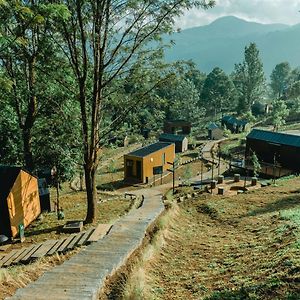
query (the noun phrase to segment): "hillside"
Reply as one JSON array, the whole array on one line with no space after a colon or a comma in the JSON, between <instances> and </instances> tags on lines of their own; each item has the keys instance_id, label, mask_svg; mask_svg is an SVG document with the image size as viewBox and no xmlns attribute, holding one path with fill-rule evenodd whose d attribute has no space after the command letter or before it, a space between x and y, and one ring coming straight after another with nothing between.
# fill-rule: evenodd
<instances>
[{"instance_id":1,"label":"hillside","mask_svg":"<svg viewBox=\"0 0 300 300\"><path fill-rule=\"evenodd\" d=\"M299 278L300 259L299 252L300 235L299 210L300 200L299 177L288 180L284 179L278 180L276 186L267 187L235 196L220 196L205 194L182 203L177 207L173 208L168 218L161 221L165 226L159 237L153 239L152 251L145 251L144 263L139 266L139 280L145 280L137 285L131 290L140 293L145 297L140 299L160 299L177 300L181 299L228 300L255 300L260 299L271 300L275 299L290 300L300 299ZM123 299L137 299L126 297Z\"/></svg>"},{"instance_id":2,"label":"hillside","mask_svg":"<svg viewBox=\"0 0 300 300\"><path fill-rule=\"evenodd\" d=\"M267 76L269 75L276 64L286 60L294 67L300 66L300 41L298 37L300 36L300 25L290 26L282 24L261 24L253 22L249 22L233 17L223 17L208 25L184 30L169 37L165 40L173 40L176 44L170 49L166 51L166 58L168 61L181 60L193 60L203 72L210 72L214 67L218 66L228 73L232 71L235 63L241 62L243 58L244 47L251 42L257 43L264 65Z\"/></svg>"}]
</instances>

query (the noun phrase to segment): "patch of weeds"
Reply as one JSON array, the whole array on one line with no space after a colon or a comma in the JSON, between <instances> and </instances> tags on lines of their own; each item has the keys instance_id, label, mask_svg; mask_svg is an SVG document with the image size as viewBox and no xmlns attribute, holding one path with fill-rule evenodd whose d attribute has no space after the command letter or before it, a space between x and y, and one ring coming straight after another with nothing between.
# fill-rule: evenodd
<instances>
[{"instance_id":1,"label":"patch of weeds","mask_svg":"<svg viewBox=\"0 0 300 300\"><path fill-rule=\"evenodd\" d=\"M160 287L156 287L152 288L152 291L157 294L162 294L160 295L164 294L165 290L164 288Z\"/></svg>"},{"instance_id":2,"label":"patch of weeds","mask_svg":"<svg viewBox=\"0 0 300 300\"><path fill-rule=\"evenodd\" d=\"M203 298L205 299L203 300L252 300L255 298L252 298L246 290L242 287L241 289L236 291L228 290L223 291L213 292L211 296Z\"/></svg>"},{"instance_id":3,"label":"patch of weeds","mask_svg":"<svg viewBox=\"0 0 300 300\"><path fill-rule=\"evenodd\" d=\"M298 293L290 293L286 296L286 300L296 300L300 299L300 293L296 292Z\"/></svg>"},{"instance_id":4,"label":"patch of weeds","mask_svg":"<svg viewBox=\"0 0 300 300\"><path fill-rule=\"evenodd\" d=\"M270 278L266 284L266 287L269 288L276 288L280 287L283 283L279 278L275 277L271 278Z\"/></svg>"},{"instance_id":5,"label":"patch of weeds","mask_svg":"<svg viewBox=\"0 0 300 300\"><path fill-rule=\"evenodd\" d=\"M197 208L197 212L200 213L206 214L210 216L211 218L216 219L218 216L218 211L214 208L206 204L200 204Z\"/></svg>"}]
</instances>

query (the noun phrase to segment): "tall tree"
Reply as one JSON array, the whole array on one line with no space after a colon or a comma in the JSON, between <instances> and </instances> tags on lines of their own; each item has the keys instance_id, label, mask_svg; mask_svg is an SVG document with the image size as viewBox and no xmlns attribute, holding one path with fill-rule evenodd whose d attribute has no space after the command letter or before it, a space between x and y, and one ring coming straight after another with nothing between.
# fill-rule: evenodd
<instances>
[{"instance_id":1,"label":"tall tree","mask_svg":"<svg viewBox=\"0 0 300 300\"><path fill-rule=\"evenodd\" d=\"M26 168L30 170L34 170L34 162L32 146L32 131L37 117L39 106L39 101L44 91L39 87L41 70L47 69L53 62L53 58L55 53L50 40L50 35L48 19L52 16L58 17L61 12L61 6L47 3L47 1L40 1L36 0L26 1L8 1L2 0L0 4L0 59L2 71L2 80L8 82L10 86L10 91L6 94L13 104L14 109L22 135L24 160Z\"/></svg>"},{"instance_id":2,"label":"tall tree","mask_svg":"<svg viewBox=\"0 0 300 300\"><path fill-rule=\"evenodd\" d=\"M221 68L215 67L208 75L204 83L201 95L201 102L206 109L208 113L216 118L217 113L221 112L222 113L230 110L234 110L236 106L235 99L236 101L236 92L233 83L229 77L225 73Z\"/></svg>"},{"instance_id":3,"label":"tall tree","mask_svg":"<svg viewBox=\"0 0 300 300\"><path fill-rule=\"evenodd\" d=\"M71 18L66 22L62 22L58 28L67 46L62 48L70 63L77 81L78 95L81 111L83 153L84 157L84 167L87 198L87 209L86 224L94 221L96 217L96 184L95 177L99 162L99 154L104 136L114 127L120 124L126 115L135 105L137 101L142 101L147 91L141 94L134 103L128 103L108 127L104 128L103 123L105 113L109 108L109 99L114 90L112 89L113 83L130 73L134 73L135 69L139 67L146 70L152 60L155 59L161 34L171 32L173 27L175 18L181 15L184 9L189 9L195 7L202 7L206 8L212 5L214 1L178 0L128 0L66 0L60 2L67 5ZM154 48L150 46L149 42L156 42Z\"/></svg>"},{"instance_id":4,"label":"tall tree","mask_svg":"<svg viewBox=\"0 0 300 300\"><path fill-rule=\"evenodd\" d=\"M288 62L283 62L281 63L276 65L272 72L270 76L271 81L270 85L273 91L274 96L276 96L278 100L279 99L283 97L285 92L288 88L291 72L291 68Z\"/></svg>"},{"instance_id":5,"label":"tall tree","mask_svg":"<svg viewBox=\"0 0 300 300\"><path fill-rule=\"evenodd\" d=\"M233 81L237 89L238 93L239 104L238 108L240 112L251 112L251 105L256 101L260 101L265 91L265 81L266 83L263 67L263 65L259 56L259 51L255 43L250 43L250 45L245 47L244 56L244 61L241 63L235 65L235 69L233 73Z\"/></svg>"}]
</instances>

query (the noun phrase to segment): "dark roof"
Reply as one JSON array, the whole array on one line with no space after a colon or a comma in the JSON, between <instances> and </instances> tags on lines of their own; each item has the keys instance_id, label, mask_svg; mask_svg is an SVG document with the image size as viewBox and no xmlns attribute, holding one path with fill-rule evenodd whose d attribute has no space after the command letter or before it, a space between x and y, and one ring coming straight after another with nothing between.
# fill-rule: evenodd
<instances>
[{"instance_id":1,"label":"dark roof","mask_svg":"<svg viewBox=\"0 0 300 300\"><path fill-rule=\"evenodd\" d=\"M283 145L287 145L296 147L300 147L300 136L298 135L283 133L269 131L256 129L253 129L247 137L248 138L253 139L266 141L272 143L280 144Z\"/></svg>"},{"instance_id":2,"label":"dark roof","mask_svg":"<svg viewBox=\"0 0 300 300\"><path fill-rule=\"evenodd\" d=\"M211 123L210 125L209 123L208 129L211 130L212 130L220 127L215 123Z\"/></svg>"},{"instance_id":3,"label":"dark roof","mask_svg":"<svg viewBox=\"0 0 300 300\"><path fill-rule=\"evenodd\" d=\"M176 124L180 124L191 125L191 123L192 122L181 119L178 119L176 120L166 120L165 123L170 124L174 124L172 123Z\"/></svg>"},{"instance_id":4,"label":"dark roof","mask_svg":"<svg viewBox=\"0 0 300 300\"><path fill-rule=\"evenodd\" d=\"M232 116L224 116L222 119L223 122L226 122L233 125L235 124L239 126L243 126L247 124L249 122L245 120L240 120Z\"/></svg>"},{"instance_id":5,"label":"dark roof","mask_svg":"<svg viewBox=\"0 0 300 300\"><path fill-rule=\"evenodd\" d=\"M132 152L127 154L127 155L140 157L144 157L150 155L150 154L160 150L169 146L174 143L162 142L156 142L158 143L151 144L142 148L136 150Z\"/></svg>"},{"instance_id":6,"label":"dark roof","mask_svg":"<svg viewBox=\"0 0 300 300\"><path fill-rule=\"evenodd\" d=\"M5 201L10 192L17 177L19 173L22 168L21 167L11 166L0 166L0 180L1 184L0 189L0 202Z\"/></svg>"},{"instance_id":7,"label":"dark roof","mask_svg":"<svg viewBox=\"0 0 300 300\"><path fill-rule=\"evenodd\" d=\"M186 137L182 135L180 135L170 134L164 133L159 136L159 141L163 141L176 142L182 142Z\"/></svg>"}]
</instances>

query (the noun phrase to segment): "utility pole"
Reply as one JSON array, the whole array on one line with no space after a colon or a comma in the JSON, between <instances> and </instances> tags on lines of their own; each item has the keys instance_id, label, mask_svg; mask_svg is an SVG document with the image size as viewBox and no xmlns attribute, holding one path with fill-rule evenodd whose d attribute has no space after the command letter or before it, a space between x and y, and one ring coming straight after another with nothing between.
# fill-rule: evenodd
<instances>
[{"instance_id":1,"label":"utility pole","mask_svg":"<svg viewBox=\"0 0 300 300\"><path fill-rule=\"evenodd\" d=\"M220 174L220 167L221 155L220 144L218 144L218 177Z\"/></svg>"},{"instance_id":2,"label":"utility pole","mask_svg":"<svg viewBox=\"0 0 300 300\"><path fill-rule=\"evenodd\" d=\"M203 183L203 156L201 156L201 189L202 191Z\"/></svg>"},{"instance_id":3,"label":"utility pole","mask_svg":"<svg viewBox=\"0 0 300 300\"><path fill-rule=\"evenodd\" d=\"M211 184L211 195L212 193L212 189L213 191L212 186L212 182L214 179L214 159L213 157L212 164L212 171Z\"/></svg>"},{"instance_id":4,"label":"utility pole","mask_svg":"<svg viewBox=\"0 0 300 300\"><path fill-rule=\"evenodd\" d=\"M172 172L173 177L172 190L173 196L175 192L175 162L171 163L173 162L167 162L167 164L172 165L173 168L172 169L168 169L168 171Z\"/></svg>"}]
</instances>

